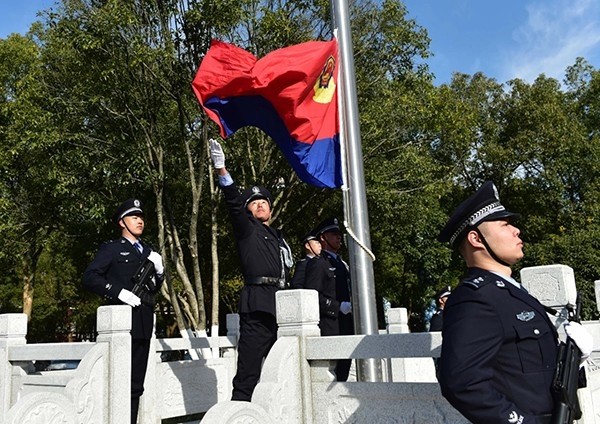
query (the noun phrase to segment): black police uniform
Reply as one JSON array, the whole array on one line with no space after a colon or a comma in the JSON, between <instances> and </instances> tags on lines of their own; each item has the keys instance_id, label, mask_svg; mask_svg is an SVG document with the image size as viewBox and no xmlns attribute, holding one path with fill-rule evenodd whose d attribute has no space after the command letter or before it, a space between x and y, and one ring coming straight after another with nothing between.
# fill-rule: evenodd
<instances>
[{"instance_id":1,"label":"black police uniform","mask_svg":"<svg viewBox=\"0 0 600 424\"><path fill-rule=\"evenodd\" d=\"M334 271L328 260L321 256L316 256L307 261L304 285L304 289L315 289L318 293L320 318L319 325L322 336L339 335L338 315L340 302L336 300L336 279Z\"/></svg>"},{"instance_id":2,"label":"black police uniform","mask_svg":"<svg viewBox=\"0 0 600 424\"><path fill-rule=\"evenodd\" d=\"M429 329L430 332L442 331L443 321L443 310L438 308L432 316L430 320L430 324Z\"/></svg>"},{"instance_id":3,"label":"black police uniform","mask_svg":"<svg viewBox=\"0 0 600 424\"><path fill-rule=\"evenodd\" d=\"M342 302L351 302L351 295L350 276L349 269L346 263L342 260L340 256L328 251L323 250L322 254L329 262L334 271L336 283L336 298L338 305ZM354 325L352 312L347 314L339 313L338 317L339 331L339 335L354 335ZM347 381L352 361L351 359L338 360L335 370L337 381Z\"/></svg>"},{"instance_id":4,"label":"black police uniform","mask_svg":"<svg viewBox=\"0 0 600 424\"><path fill-rule=\"evenodd\" d=\"M470 268L468 274L450 296L444 310L442 351L440 361L440 382L442 393L454 407L473 423L488 424L512 423L531 424L549 423L549 417L553 409L553 401L550 389L556 362L558 340L556 331L539 301L522 289L494 273L476 268Z\"/></svg>"},{"instance_id":5,"label":"black police uniform","mask_svg":"<svg viewBox=\"0 0 600 424\"><path fill-rule=\"evenodd\" d=\"M138 239L143 248L142 253L126 238L122 237L117 240L107 242L101 245L99 250L85 271L83 277L83 287L107 299L108 304L120 305L124 304L117 298L122 289L133 291L133 284L132 278L138 269L148 256L152 250L150 246ZM139 397L143 394L145 376L153 327L154 316L153 307L148 302L132 308L132 353L131 398L132 412L131 423L135 422L139 403ZM158 292L164 276L155 274L156 289L154 293Z\"/></svg>"},{"instance_id":6,"label":"black police uniform","mask_svg":"<svg viewBox=\"0 0 600 424\"><path fill-rule=\"evenodd\" d=\"M237 372L233 382L232 400L250 401L255 387L258 382L263 361L277 338L277 329L275 303L275 293L283 287L288 277L289 268L282 259L282 248L287 248L280 231L274 229L257 220L246 208L246 204L250 197L256 195L270 200L270 194L262 187L246 190L241 196L235 183L227 186L221 186L229 212L240 261L241 269L245 283L240 295L239 309L240 317L240 339L238 345L238 359Z\"/></svg>"},{"instance_id":7,"label":"black police uniform","mask_svg":"<svg viewBox=\"0 0 600 424\"><path fill-rule=\"evenodd\" d=\"M536 424L549 423L554 404L551 392L551 385L556 363L558 340L556 331L539 301L530 295L515 282L490 271L473 267L449 297L444 309L439 377L442 394L459 411L474 424ZM505 267L511 266L496 254L478 227L482 222L515 219L518 215L507 210L500 202L497 188L489 181L456 208L438 238L439 242L449 242L452 247L457 248L470 231L475 231L492 259Z\"/></svg>"},{"instance_id":8,"label":"black police uniform","mask_svg":"<svg viewBox=\"0 0 600 424\"><path fill-rule=\"evenodd\" d=\"M304 288L304 284L307 265L311 258L312 257L307 256L297 261L294 267L294 273L289 286L293 289L300 289Z\"/></svg>"}]
</instances>

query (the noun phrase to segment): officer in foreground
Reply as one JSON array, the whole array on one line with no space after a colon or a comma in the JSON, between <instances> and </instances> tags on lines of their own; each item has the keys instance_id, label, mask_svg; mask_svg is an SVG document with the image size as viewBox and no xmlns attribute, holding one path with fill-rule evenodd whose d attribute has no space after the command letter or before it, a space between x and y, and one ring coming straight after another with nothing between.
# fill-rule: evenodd
<instances>
[{"instance_id":1,"label":"officer in foreground","mask_svg":"<svg viewBox=\"0 0 600 424\"><path fill-rule=\"evenodd\" d=\"M154 322L154 295L158 292L163 281L164 268L161 256L140 239L144 229L144 215L141 202L136 199L128 199L119 206L112 219L121 231L121 238L103 244L83 274L83 287L107 299L109 304L126 304L132 307L132 324L131 335L132 339L131 372L131 424L136 423L139 406L139 400L144 390L144 383ZM140 289L134 288L134 276L147 259L152 263L154 270L147 285Z\"/></svg>"},{"instance_id":2,"label":"officer in foreground","mask_svg":"<svg viewBox=\"0 0 600 424\"><path fill-rule=\"evenodd\" d=\"M293 263L291 251L280 231L270 227L272 199L270 194L266 188L258 186L251 187L241 194L225 166L225 157L221 146L216 140L211 140L211 158L218 175L219 183L227 204L239 255L244 284L240 297L239 309L240 321L240 338L238 344L238 356L237 373L233 380L232 400L250 401L255 387L259 379L263 360L267 355L277 338L277 328L275 302L275 293L286 286L289 276L289 271Z\"/></svg>"},{"instance_id":3,"label":"officer in foreground","mask_svg":"<svg viewBox=\"0 0 600 424\"><path fill-rule=\"evenodd\" d=\"M528 293L511 275L511 267L523 257L523 245L519 229L512 224L518 215L507 210L500 202L497 190L493 183L488 181L475 193L457 207L438 237L439 241L448 243L462 255L468 268L467 274L448 299L444 311L439 379L442 393L447 400L470 421L476 424L534 424L550 423L554 403L551 391L551 385L556 363L558 342L557 332L539 301ZM564 328L579 346L588 343L579 324L571 323Z\"/></svg>"}]
</instances>

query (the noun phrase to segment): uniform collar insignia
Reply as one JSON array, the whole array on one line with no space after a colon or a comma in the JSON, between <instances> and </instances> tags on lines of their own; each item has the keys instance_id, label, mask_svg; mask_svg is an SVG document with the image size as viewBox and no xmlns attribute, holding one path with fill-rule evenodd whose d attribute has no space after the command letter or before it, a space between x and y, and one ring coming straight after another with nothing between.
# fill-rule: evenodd
<instances>
[{"instance_id":1,"label":"uniform collar insignia","mask_svg":"<svg viewBox=\"0 0 600 424\"><path fill-rule=\"evenodd\" d=\"M131 253L129 252L120 252L120 255L125 256L129 255Z\"/></svg>"},{"instance_id":2,"label":"uniform collar insignia","mask_svg":"<svg viewBox=\"0 0 600 424\"><path fill-rule=\"evenodd\" d=\"M499 287L503 287L501 288L505 287L505 283L502 281L498 280L497 279L496 284Z\"/></svg>"},{"instance_id":3,"label":"uniform collar insignia","mask_svg":"<svg viewBox=\"0 0 600 424\"><path fill-rule=\"evenodd\" d=\"M516 315L516 317L518 320L526 322L532 320L535 316L535 312L533 311L524 311Z\"/></svg>"}]
</instances>

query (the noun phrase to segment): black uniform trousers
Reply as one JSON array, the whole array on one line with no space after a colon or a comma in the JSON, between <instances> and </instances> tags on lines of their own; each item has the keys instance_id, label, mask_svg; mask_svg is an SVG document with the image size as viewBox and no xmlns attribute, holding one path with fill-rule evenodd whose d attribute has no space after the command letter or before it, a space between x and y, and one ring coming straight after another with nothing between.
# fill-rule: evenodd
<instances>
[{"instance_id":1,"label":"black uniform trousers","mask_svg":"<svg viewBox=\"0 0 600 424\"><path fill-rule=\"evenodd\" d=\"M132 339L132 353L131 358L132 362L131 367L132 372L131 381L131 418L130 422L133 424L136 423L139 407L139 401L144 389L144 383L149 355L150 345L150 340L144 339Z\"/></svg>"},{"instance_id":2,"label":"black uniform trousers","mask_svg":"<svg viewBox=\"0 0 600 424\"><path fill-rule=\"evenodd\" d=\"M275 316L269 313L260 311L240 313L240 338L238 344L238 353L237 372L233 382L234 389L232 395L232 400L245 401L250 401L255 387L260 377L262 362L277 339L277 324Z\"/></svg>"}]
</instances>

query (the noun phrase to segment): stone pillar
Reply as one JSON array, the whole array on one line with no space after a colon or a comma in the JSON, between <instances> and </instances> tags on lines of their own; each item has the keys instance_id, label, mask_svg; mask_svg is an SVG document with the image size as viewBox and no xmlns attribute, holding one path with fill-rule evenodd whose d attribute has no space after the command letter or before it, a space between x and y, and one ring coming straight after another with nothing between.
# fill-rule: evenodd
<instances>
[{"instance_id":1,"label":"stone pillar","mask_svg":"<svg viewBox=\"0 0 600 424\"><path fill-rule=\"evenodd\" d=\"M276 294L276 312L278 327L278 337L297 336L320 336L320 330L318 326L319 320L319 316L318 293L314 290L308 290L301 289L297 290L290 290L278 291Z\"/></svg>"},{"instance_id":2,"label":"stone pillar","mask_svg":"<svg viewBox=\"0 0 600 424\"><path fill-rule=\"evenodd\" d=\"M146 424L161 424L161 411L159 411L162 399L159 393L161 389L160 375L160 371L158 367L161 362L161 353L156 351L157 342L156 335L156 317L154 314L153 321L153 330L150 345L149 355L144 384L144 393L140 399L140 403L138 415L138 422Z\"/></svg>"},{"instance_id":3,"label":"stone pillar","mask_svg":"<svg viewBox=\"0 0 600 424\"><path fill-rule=\"evenodd\" d=\"M278 327L278 339L288 337L298 337L299 343L299 368L301 402L298 406L302 409L301 420L305 423L312 423L313 415L312 408L313 404L311 382L313 378L318 380L325 379L333 382L334 376L331 370L333 363L329 361L314 362L312 368L306 359L305 348L305 338L311 336L315 337L320 336L319 319L319 307L318 294L316 290L297 289L293 290L277 291L276 296L276 312Z\"/></svg>"},{"instance_id":4,"label":"stone pillar","mask_svg":"<svg viewBox=\"0 0 600 424\"><path fill-rule=\"evenodd\" d=\"M388 364L387 377L387 381L392 382L436 382L434 362L432 358L390 358L386 360ZM387 312L387 334L407 334L411 332L408 325L408 314L406 308L389 308Z\"/></svg>"},{"instance_id":5,"label":"stone pillar","mask_svg":"<svg viewBox=\"0 0 600 424\"><path fill-rule=\"evenodd\" d=\"M523 268L520 273L522 283L524 288L544 305L551 307L560 312L560 316L551 318L557 328L564 322L567 315L567 311L566 304L574 306L577 294L573 269L570 266L556 264L554 265L539 266Z\"/></svg>"},{"instance_id":6,"label":"stone pillar","mask_svg":"<svg viewBox=\"0 0 600 424\"><path fill-rule=\"evenodd\" d=\"M27 314L14 313L0 315L0 422L5 422L6 416L11 406L12 380L12 366L8 359L8 351L11 346L26 345L27 321Z\"/></svg>"},{"instance_id":7,"label":"stone pillar","mask_svg":"<svg viewBox=\"0 0 600 424\"><path fill-rule=\"evenodd\" d=\"M131 337L132 311L130 306L124 305L102 306L97 309L97 328L98 332L97 343L108 343L109 359L107 374L104 379L108 389L107 397L108 401L108 407L107 416L109 424L119 424L129 420L131 405Z\"/></svg>"}]
</instances>

